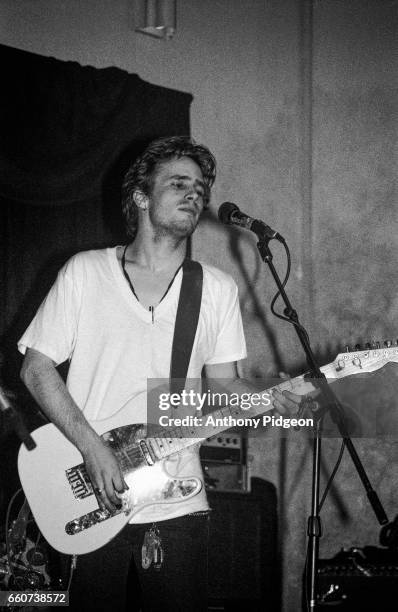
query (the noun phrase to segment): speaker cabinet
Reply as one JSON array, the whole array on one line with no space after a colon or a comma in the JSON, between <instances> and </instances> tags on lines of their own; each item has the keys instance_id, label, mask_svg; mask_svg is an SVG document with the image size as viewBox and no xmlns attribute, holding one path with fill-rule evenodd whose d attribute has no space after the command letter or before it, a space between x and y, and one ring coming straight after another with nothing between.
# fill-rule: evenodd
<instances>
[{"instance_id":1,"label":"speaker cabinet","mask_svg":"<svg viewBox=\"0 0 398 612\"><path fill-rule=\"evenodd\" d=\"M256 612L266 608L268 612L276 612L280 610L281 591L279 565L277 550L277 504L275 485L254 477L251 481L251 491L247 493L231 492L209 491L208 496L211 508L209 550L209 610L224 610L230 612L239 611Z\"/></svg>"}]
</instances>

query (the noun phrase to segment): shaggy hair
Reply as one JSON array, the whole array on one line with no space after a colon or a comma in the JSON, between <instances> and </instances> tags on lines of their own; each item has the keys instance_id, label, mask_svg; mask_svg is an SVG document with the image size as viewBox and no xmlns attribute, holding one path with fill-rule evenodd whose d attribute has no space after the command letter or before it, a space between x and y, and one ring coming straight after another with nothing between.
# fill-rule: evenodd
<instances>
[{"instance_id":1,"label":"shaggy hair","mask_svg":"<svg viewBox=\"0 0 398 612\"><path fill-rule=\"evenodd\" d=\"M204 202L206 209L210 199L210 191L216 177L216 165L215 158L205 146L198 144L189 136L176 136L157 139L150 143L141 156L137 158L127 171L122 186L122 210L126 225L127 233L131 238L135 238L138 228L138 209L134 201L134 191L141 191L146 195L150 195L157 169L159 164L176 158L189 157L200 167L205 185Z\"/></svg>"}]
</instances>

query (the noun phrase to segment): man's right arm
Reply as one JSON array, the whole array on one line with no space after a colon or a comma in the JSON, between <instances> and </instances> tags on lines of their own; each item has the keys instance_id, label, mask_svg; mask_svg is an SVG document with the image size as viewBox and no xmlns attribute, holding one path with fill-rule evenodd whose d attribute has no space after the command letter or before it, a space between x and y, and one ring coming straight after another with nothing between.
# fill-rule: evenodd
<instances>
[{"instance_id":1,"label":"man's right arm","mask_svg":"<svg viewBox=\"0 0 398 612\"><path fill-rule=\"evenodd\" d=\"M115 456L112 451L102 440L88 422L68 391L52 360L41 352L33 349L27 349L21 372L21 378L28 389L45 414L77 448L81 453L88 473L94 487L105 490L98 501L112 512L120 502L115 492L122 493L127 487Z\"/></svg>"}]
</instances>

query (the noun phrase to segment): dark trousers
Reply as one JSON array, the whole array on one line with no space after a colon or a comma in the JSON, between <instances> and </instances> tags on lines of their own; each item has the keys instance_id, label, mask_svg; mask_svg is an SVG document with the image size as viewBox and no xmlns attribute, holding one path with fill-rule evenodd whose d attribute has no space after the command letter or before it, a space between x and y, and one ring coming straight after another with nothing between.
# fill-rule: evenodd
<instances>
[{"instance_id":1,"label":"dark trousers","mask_svg":"<svg viewBox=\"0 0 398 612\"><path fill-rule=\"evenodd\" d=\"M174 612L203 612L207 610L207 577L208 515L199 513L157 523L164 552L164 560L160 569L155 569L152 563L149 569L143 569L141 563L141 550L145 533L153 524L137 525L127 525L114 539L99 550L78 557L70 588L70 611L77 612Z\"/></svg>"}]
</instances>

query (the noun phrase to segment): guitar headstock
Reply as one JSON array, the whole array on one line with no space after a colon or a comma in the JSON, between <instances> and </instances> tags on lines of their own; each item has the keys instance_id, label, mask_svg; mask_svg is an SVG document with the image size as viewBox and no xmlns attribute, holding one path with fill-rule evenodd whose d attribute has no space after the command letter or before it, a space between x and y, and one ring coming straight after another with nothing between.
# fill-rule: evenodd
<instances>
[{"instance_id":1,"label":"guitar headstock","mask_svg":"<svg viewBox=\"0 0 398 612\"><path fill-rule=\"evenodd\" d=\"M344 352L339 353L335 359L332 365L334 371L334 375L338 377L343 375L346 376L350 374L375 371L390 362L398 362L398 343L390 340L379 342L367 343L363 349L358 343L353 351L347 346Z\"/></svg>"}]
</instances>

